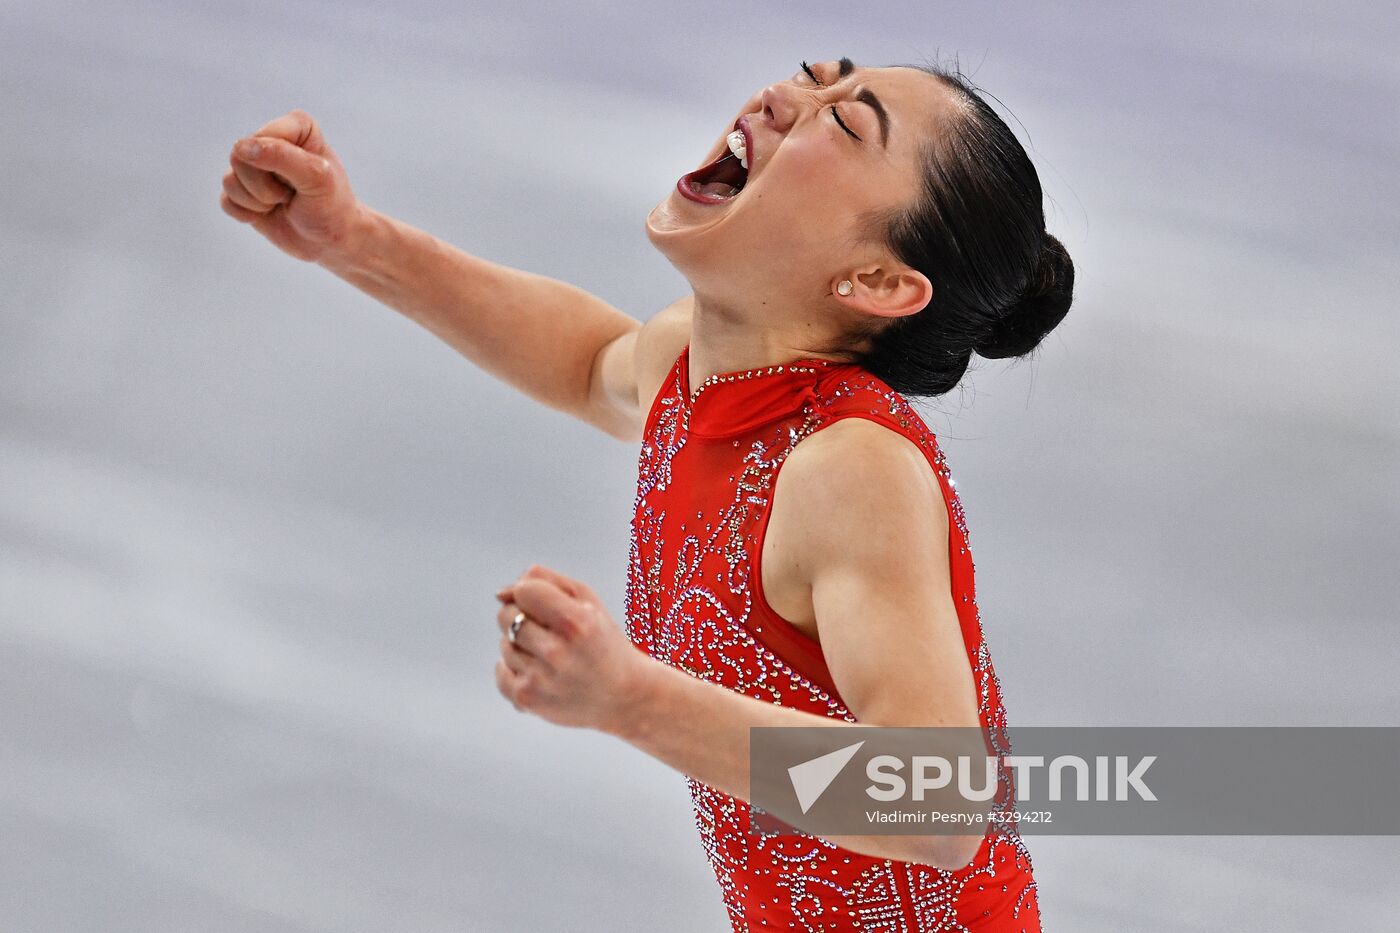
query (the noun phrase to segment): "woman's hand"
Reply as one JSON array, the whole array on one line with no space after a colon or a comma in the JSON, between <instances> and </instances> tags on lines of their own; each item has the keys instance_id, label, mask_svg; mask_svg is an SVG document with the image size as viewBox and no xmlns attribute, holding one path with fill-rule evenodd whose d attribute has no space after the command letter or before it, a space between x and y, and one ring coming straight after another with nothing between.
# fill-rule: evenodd
<instances>
[{"instance_id":1,"label":"woman's hand","mask_svg":"<svg viewBox=\"0 0 1400 933\"><path fill-rule=\"evenodd\" d=\"M222 209L236 220L249 224L286 253L302 260L316 262L350 249L353 236L369 211L356 199L339 159L326 142L313 118L303 110L296 109L271 121L250 136L236 142L230 154L230 171L223 177Z\"/></svg>"},{"instance_id":2,"label":"woman's hand","mask_svg":"<svg viewBox=\"0 0 1400 933\"><path fill-rule=\"evenodd\" d=\"M596 593L586 584L539 565L531 565L520 578L495 594L502 604L496 618L502 633L501 656L495 670L498 689L518 710L533 713L550 722L564 726L592 728L617 735L641 701L655 662L634 646L608 612ZM507 634L518 611L526 613L513 644Z\"/></svg>"}]
</instances>

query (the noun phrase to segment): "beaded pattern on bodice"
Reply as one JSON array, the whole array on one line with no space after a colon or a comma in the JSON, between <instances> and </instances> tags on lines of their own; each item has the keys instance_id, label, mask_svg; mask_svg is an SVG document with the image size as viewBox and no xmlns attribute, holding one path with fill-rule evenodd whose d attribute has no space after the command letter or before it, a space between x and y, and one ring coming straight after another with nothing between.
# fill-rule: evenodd
<instances>
[{"instance_id":1,"label":"beaded pattern on bodice","mask_svg":"<svg viewBox=\"0 0 1400 933\"><path fill-rule=\"evenodd\" d=\"M1011 751L1000 687L984 638L976 604L965 516L936 437L902 395L859 366L809 358L782 366L715 375L689 395L687 346L672 368L649 410L641 451L630 548L625 615L627 635L639 649L702 680L769 702L828 717L857 721L839 695L817 645L756 598L755 568L778 468L801 439L843 417L865 417L897 430L920 446L938 477L951 516L949 545L953 591L989 746L1002 755ZM970 865L956 871L860 854L806 833L766 838L749 833L749 804L687 777L703 847L718 880L733 931L777 930L924 933L931 931L1040 931L1039 906L1030 857L1018 833L1008 824L994 823ZM1004 768L996 800L998 813L1014 807L1010 770Z\"/></svg>"}]
</instances>

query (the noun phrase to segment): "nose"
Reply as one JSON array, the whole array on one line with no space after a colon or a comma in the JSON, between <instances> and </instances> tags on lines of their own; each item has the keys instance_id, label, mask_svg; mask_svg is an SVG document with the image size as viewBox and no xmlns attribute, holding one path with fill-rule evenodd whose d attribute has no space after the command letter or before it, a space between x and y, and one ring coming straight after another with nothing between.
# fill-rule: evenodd
<instances>
[{"instance_id":1,"label":"nose","mask_svg":"<svg viewBox=\"0 0 1400 933\"><path fill-rule=\"evenodd\" d=\"M796 120L800 109L796 99L797 90L789 84L779 83L765 87L760 96L761 109L765 118L776 131L786 132Z\"/></svg>"}]
</instances>

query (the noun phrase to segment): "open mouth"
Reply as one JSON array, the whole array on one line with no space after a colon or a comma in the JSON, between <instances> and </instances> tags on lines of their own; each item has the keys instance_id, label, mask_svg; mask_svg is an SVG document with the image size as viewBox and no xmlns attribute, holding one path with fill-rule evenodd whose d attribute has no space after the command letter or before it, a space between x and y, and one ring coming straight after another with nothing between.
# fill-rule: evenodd
<instances>
[{"instance_id":1,"label":"open mouth","mask_svg":"<svg viewBox=\"0 0 1400 933\"><path fill-rule=\"evenodd\" d=\"M730 136L738 136L720 157L700 168L681 177L677 186L682 195L693 201L710 204L723 203L733 199L743 190L749 173L743 162L748 162L748 133L742 128L737 128ZM746 156L742 161L735 151L736 148Z\"/></svg>"}]
</instances>

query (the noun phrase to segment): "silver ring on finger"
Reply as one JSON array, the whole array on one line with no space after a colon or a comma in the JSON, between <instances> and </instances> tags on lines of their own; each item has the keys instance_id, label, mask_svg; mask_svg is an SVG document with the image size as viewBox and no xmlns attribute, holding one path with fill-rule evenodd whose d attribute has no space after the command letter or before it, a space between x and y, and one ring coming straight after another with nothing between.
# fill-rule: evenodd
<instances>
[{"instance_id":1,"label":"silver ring on finger","mask_svg":"<svg viewBox=\"0 0 1400 933\"><path fill-rule=\"evenodd\" d=\"M522 611L518 611L510 624L508 631L508 638L511 644L516 644L519 630L527 618L526 614Z\"/></svg>"}]
</instances>

